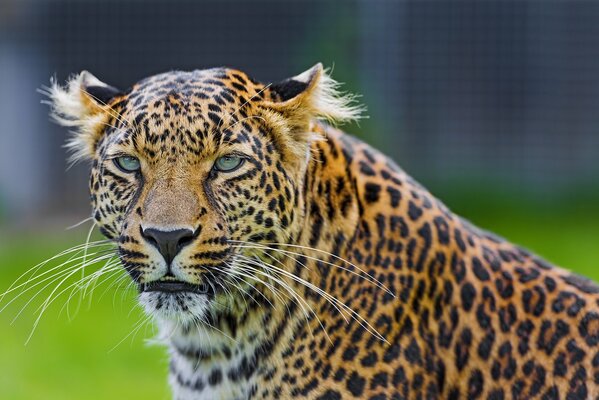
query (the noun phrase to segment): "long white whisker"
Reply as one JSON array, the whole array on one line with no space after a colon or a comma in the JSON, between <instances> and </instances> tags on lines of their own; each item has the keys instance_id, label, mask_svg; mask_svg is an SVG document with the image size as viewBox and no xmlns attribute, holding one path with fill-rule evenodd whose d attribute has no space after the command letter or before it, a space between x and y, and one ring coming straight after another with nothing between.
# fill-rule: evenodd
<instances>
[{"instance_id":1,"label":"long white whisker","mask_svg":"<svg viewBox=\"0 0 599 400\"><path fill-rule=\"evenodd\" d=\"M141 327L149 322L152 318L153 317L149 315L144 318L142 315L141 319L127 335L108 351L109 354L113 351L128 338L135 334Z\"/></svg>"},{"instance_id":2,"label":"long white whisker","mask_svg":"<svg viewBox=\"0 0 599 400\"><path fill-rule=\"evenodd\" d=\"M74 246L59 253L46 260L35 265L20 275L0 296L0 303L7 294L25 285L29 284L33 277L37 278L64 266L65 264L80 258L73 258L78 254L79 254L85 245L80 245ZM51 261L52 261L71 253L75 253L66 261L57 266L38 275L34 275L37 271ZM107 245L109 241L99 241L90 243L90 247L99 247ZM30 275L29 279L23 283L15 287L25 276Z\"/></svg>"},{"instance_id":3,"label":"long white whisker","mask_svg":"<svg viewBox=\"0 0 599 400\"><path fill-rule=\"evenodd\" d=\"M196 318L199 322L207 326L211 329L213 329L215 330L230 340L234 343L237 343L237 341L229 335L224 332L218 328L214 326L208 322L203 320L199 320Z\"/></svg>"},{"instance_id":4,"label":"long white whisker","mask_svg":"<svg viewBox=\"0 0 599 400\"><path fill-rule=\"evenodd\" d=\"M383 284L371 275L359 267L352 263L332 253L322 250L298 245L279 243L271 243L269 244L280 246L286 246L319 252L325 254L351 266L365 275L364 276L348 268L311 256L305 254L293 252L286 250L280 249L263 244L230 240L229 242L243 243L240 245L235 245L242 248L259 248L266 249L283 253L306 257L311 260L321 262L348 272L357 276L371 283L384 290L395 298L395 294Z\"/></svg>"},{"instance_id":5,"label":"long white whisker","mask_svg":"<svg viewBox=\"0 0 599 400\"><path fill-rule=\"evenodd\" d=\"M251 283L246 281L243 277L237 276L233 272L220 270L222 269L214 268L219 272L223 273L226 277L227 281L253 300L256 305L261 306L255 297L249 292L244 289L242 285L244 284L248 285L252 290L253 288L256 292L260 292ZM248 306L244 296L242 294L242 298L246 306L246 311L248 308ZM228 268L232 269L231 265L227 264ZM232 279L236 282L229 281L228 278Z\"/></svg>"},{"instance_id":6,"label":"long white whisker","mask_svg":"<svg viewBox=\"0 0 599 400\"><path fill-rule=\"evenodd\" d=\"M301 298L314 316L321 327L326 336L329 340L332 344L332 342L325 328L317 314L312 308L306 300L302 297L293 289L291 285L287 285L287 290L292 291L296 296ZM280 260L266 252L262 252L276 262L284 268L285 266ZM308 326L310 330L311 335L314 336L310 327L310 322L307 313L304 312ZM300 263L304 268L308 268L304 264ZM242 256L243 259L249 259L246 257ZM345 318L345 317L341 312L341 315ZM278 276L282 275L279 272ZM263 267L266 265L259 265ZM258 258L257 260L261 262Z\"/></svg>"},{"instance_id":7,"label":"long white whisker","mask_svg":"<svg viewBox=\"0 0 599 400\"><path fill-rule=\"evenodd\" d=\"M94 218L90 216L90 217L84 219L79 222L76 223L72 225L67 227L66 230L69 230L74 229L80 226L89 221L95 220L94 219Z\"/></svg>"},{"instance_id":8,"label":"long white whisker","mask_svg":"<svg viewBox=\"0 0 599 400\"><path fill-rule=\"evenodd\" d=\"M52 280L50 283L42 288L42 290L49 286L53 282L59 279L55 278L62 276L76 268L78 268L82 265L78 263L78 264L69 266L63 270L59 270L57 273L52 271L63 268L63 266L73 261L77 261L83 257L78 257L76 258L71 258L58 266L51 269L43 273L36 276L35 279L37 282L32 284L33 278L7 291L3 296L20 288L24 286L29 285L25 288L18 294L14 297L0 309L0 313L1 312L8 307L8 306L30 290L47 281ZM101 254L99 255L106 254L106 252L96 252L91 255ZM52 274L48 276L41 280L39 278L46 275L51 272L53 272Z\"/></svg>"},{"instance_id":9,"label":"long white whisker","mask_svg":"<svg viewBox=\"0 0 599 400\"><path fill-rule=\"evenodd\" d=\"M91 307L92 299L97 283L97 278L96 278L89 281L84 285L83 290L83 297L87 296L89 291L88 303L88 307ZM114 265L120 265L120 259L117 259ZM107 264L111 263L112 265L112 260L109 260L105 263ZM90 288L91 285L91 290Z\"/></svg>"},{"instance_id":10,"label":"long white whisker","mask_svg":"<svg viewBox=\"0 0 599 400\"><path fill-rule=\"evenodd\" d=\"M382 341L387 342L387 340L365 319L347 305L325 291L311 283L285 270L266 263L259 259L257 259L256 264L264 268L271 268L307 287L311 289L326 299L331 300L331 304L335 303L347 311L349 315L361 325L366 330ZM254 261L246 257L245 256L247 262ZM335 308L342 314L338 307Z\"/></svg>"},{"instance_id":11,"label":"long white whisker","mask_svg":"<svg viewBox=\"0 0 599 400\"><path fill-rule=\"evenodd\" d=\"M84 264L77 265L72 269L64 272L61 277L67 275L61 281L52 291L44 303L38 307L38 311L41 308L45 308L58 297L63 293L72 287L80 286L82 280L88 279L85 276L73 283L63 290L52 300L53 294L57 292L61 285L65 282L72 276L81 270L88 266L107 259L110 260L115 255L109 253L88 261ZM50 283L52 283L59 279L57 279Z\"/></svg>"},{"instance_id":12,"label":"long white whisker","mask_svg":"<svg viewBox=\"0 0 599 400\"><path fill-rule=\"evenodd\" d=\"M314 311L304 298L298 295L292 287L281 279L279 278L273 277L272 273L270 273L261 269L252 267L246 260L239 260L245 268L249 269L253 272L266 276L286 289L288 293L292 296L290 299L294 299L298 304L302 310L302 311L305 316L308 323L307 326L310 333L313 338L313 333L309 321L308 313L304 306L304 304L310 309L311 313L315 316L328 339L331 340L322 323ZM272 270L269 272L277 272Z\"/></svg>"},{"instance_id":13,"label":"long white whisker","mask_svg":"<svg viewBox=\"0 0 599 400\"><path fill-rule=\"evenodd\" d=\"M349 322L345 314L333 303L329 301L347 323ZM283 263L275 257L271 255L267 252L263 252L263 254L269 257L273 260L278 263L283 267L285 267ZM288 255L283 253L287 257L293 261L300 263L303 268L308 269L306 265L292 257ZM324 332L328 335L321 322L320 324ZM313 313L320 323L320 320L314 311ZM258 264L263 263L262 260L257 259ZM266 267L271 264L264 264L263 267ZM254 260L244 257L252 262ZM298 279L302 279L299 276ZM294 276L296 275L291 274Z\"/></svg>"},{"instance_id":14,"label":"long white whisker","mask_svg":"<svg viewBox=\"0 0 599 400\"><path fill-rule=\"evenodd\" d=\"M72 286L71 292L64 305L61 309L59 315L61 314L64 308L68 308L68 305L76 293L82 293L85 287L86 287L93 281L98 280L101 276L106 275L110 277L112 272L120 270L119 263L120 265L120 261L116 260L108 259L104 266L98 270L74 283ZM82 301L86 294L83 294L80 301Z\"/></svg>"},{"instance_id":15,"label":"long white whisker","mask_svg":"<svg viewBox=\"0 0 599 400\"><path fill-rule=\"evenodd\" d=\"M109 114L119 122L130 128L137 130L137 126L135 126L131 124L125 119L123 115L118 112L111 106L105 102L104 102L98 98L82 88L80 88L81 91L86 94L92 98L97 102L102 105L106 107Z\"/></svg>"},{"instance_id":16,"label":"long white whisker","mask_svg":"<svg viewBox=\"0 0 599 400\"><path fill-rule=\"evenodd\" d=\"M266 274L270 276L274 273L280 278L275 279L275 281L285 288L293 297L299 305L306 320L308 329L313 338L313 333L310 325L310 321L309 314L305 308L304 305L308 308L310 312L317 320L323 331L330 341L330 338L324 326L316 313L307 301L294 290L292 286L283 281L280 275L282 275L271 269L263 270L255 267L263 268L265 265L259 265L252 263L248 265L248 260L243 260L242 263L244 263L245 267L250 269L255 272L261 274ZM290 311L288 308L288 312L290 315ZM254 265L254 267L250 266L250 265Z\"/></svg>"},{"instance_id":17,"label":"long white whisker","mask_svg":"<svg viewBox=\"0 0 599 400\"><path fill-rule=\"evenodd\" d=\"M84 252L84 256L82 264L86 264L87 255L89 247L89 243L91 238L92 233L97 224L95 220L94 220L88 232L85 243ZM69 321L72 320L70 310L70 298L69 301L65 304L67 304L66 310ZM76 309L74 314L77 314L80 308L82 298L80 294L79 302ZM81 268L81 274L82 280L85 276L85 268Z\"/></svg>"},{"instance_id":18,"label":"long white whisker","mask_svg":"<svg viewBox=\"0 0 599 400\"><path fill-rule=\"evenodd\" d=\"M58 283L52 291L48 297L40 307L38 307L39 312L39 314L35 321L31 333L26 341L26 345L30 341L38 325L40 320L48 306L56 300L56 297L53 297L54 295L65 281L75 274L81 269L86 267L88 265L84 264L71 272ZM99 257L98 259L92 260L92 263L100 261L104 259L113 257L113 254L107 254L109 255ZM68 289L73 285L71 285L59 293L58 296ZM79 282L75 282L75 286L76 284Z\"/></svg>"},{"instance_id":19,"label":"long white whisker","mask_svg":"<svg viewBox=\"0 0 599 400\"><path fill-rule=\"evenodd\" d=\"M101 300L110 289L114 289L114 292L112 300L113 304L113 309L116 308L116 294L118 293L118 289L122 289L121 292L121 296L120 300L121 310L124 302L126 293L131 289L137 289L134 281L130 279L129 275L124 272L122 268L119 268L117 273L111 275L116 275L120 274L114 282L108 286L100 296ZM126 285L123 287L123 283ZM133 310L134 308L129 309Z\"/></svg>"},{"instance_id":20,"label":"long white whisker","mask_svg":"<svg viewBox=\"0 0 599 400\"><path fill-rule=\"evenodd\" d=\"M216 272L221 272L224 276L225 282L230 285L234 286L239 291L241 298L245 305L245 310L247 311L249 307L246 300L245 295L249 296L255 303L259 305L255 298L242 287L241 283L245 283L251 286L252 285L239 278L222 270L222 269L215 268ZM226 266L230 269L232 268L227 262ZM231 297L234 298L234 297L231 293Z\"/></svg>"},{"instance_id":21,"label":"long white whisker","mask_svg":"<svg viewBox=\"0 0 599 400\"><path fill-rule=\"evenodd\" d=\"M77 266L71 266L66 269L58 272L33 285L29 286L12 299L0 309L0 312L4 311L11 304L22 296L27 292L31 290L37 286L42 284L46 281L51 280L41 288L34 294L29 297L29 299L13 319L12 322L13 323L33 300L47 288L59 280L63 277L67 275L77 268Z\"/></svg>"},{"instance_id":22,"label":"long white whisker","mask_svg":"<svg viewBox=\"0 0 599 400\"><path fill-rule=\"evenodd\" d=\"M306 303L312 312L313 315L315 316L324 332L328 339L332 342L326 330L320 320L318 316L309 305L306 300ZM282 267L281 270L285 270L285 266L282 261L281 261L277 258L266 252L262 253L267 256L276 262ZM291 260L299 262L303 267L303 268L308 269L308 267L304 264L298 261L293 258L288 256ZM347 321L344 314L340 313L345 320ZM263 261L257 258L256 260L261 262ZM294 276L296 275L291 274ZM271 264L266 264L269 265Z\"/></svg>"},{"instance_id":23,"label":"long white whisker","mask_svg":"<svg viewBox=\"0 0 599 400\"><path fill-rule=\"evenodd\" d=\"M233 273L247 278L258 282L266 286L273 294L276 297L284 304L284 300L278 295L277 290L277 289L272 286L272 285L265 281L252 275L251 275L239 270L235 270ZM256 290L267 302L273 309L275 308L273 303L260 290Z\"/></svg>"}]
</instances>

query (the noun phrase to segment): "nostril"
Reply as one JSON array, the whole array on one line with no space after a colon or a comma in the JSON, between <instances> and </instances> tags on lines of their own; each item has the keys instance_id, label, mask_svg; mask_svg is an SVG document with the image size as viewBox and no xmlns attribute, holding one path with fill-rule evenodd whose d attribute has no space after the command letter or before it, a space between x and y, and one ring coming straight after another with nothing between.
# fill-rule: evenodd
<instances>
[{"instance_id":1,"label":"nostril","mask_svg":"<svg viewBox=\"0 0 599 400\"><path fill-rule=\"evenodd\" d=\"M186 246L192 242L193 240L193 235L190 235L192 236L181 238L179 241L177 245L178 245L179 249Z\"/></svg>"},{"instance_id":2,"label":"nostril","mask_svg":"<svg viewBox=\"0 0 599 400\"><path fill-rule=\"evenodd\" d=\"M158 243L157 242L153 236L151 231L153 230L151 229L149 229L145 230L140 227L140 232L143 238L147 241L154 246L158 247Z\"/></svg>"},{"instance_id":3,"label":"nostril","mask_svg":"<svg viewBox=\"0 0 599 400\"><path fill-rule=\"evenodd\" d=\"M152 228L145 229L142 229L141 233L145 240L158 249L158 250L169 265L182 248L191 243L197 235L196 236L197 231L195 232L189 229L163 230Z\"/></svg>"},{"instance_id":4,"label":"nostril","mask_svg":"<svg viewBox=\"0 0 599 400\"><path fill-rule=\"evenodd\" d=\"M186 233L181 235L177 244L179 250L191 243L198 237L201 231L201 226L197 228L195 232L194 232L190 230L186 230L185 229Z\"/></svg>"},{"instance_id":5,"label":"nostril","mask_svg":"<svg viewBox=\"0 0 599 400\"><path fill-rule=\"evenodd\" d=\"M202 227L200 226L194 231L188 231L191 232L191 235L187 237L183 237L181 240L182 247L194 241L200 234Z\"/></svg>"}]
</instances>

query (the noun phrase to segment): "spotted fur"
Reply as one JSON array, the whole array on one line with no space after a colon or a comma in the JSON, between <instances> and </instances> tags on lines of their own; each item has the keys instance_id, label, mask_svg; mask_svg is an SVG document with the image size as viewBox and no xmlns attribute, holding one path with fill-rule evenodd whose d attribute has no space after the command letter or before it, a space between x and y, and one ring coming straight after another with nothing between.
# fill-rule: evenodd
<instances>
[{"instance_id":1,"label":"spotted fur","mask_svg":"<svg viewBox=\"0 0 599 400\"><path fill-rule=\"evenodd\" d=\"M225 68L188 72L171 72L144 79L124 93L83 72L64 87L54 85L50 91L56 120L75 129L71 145L77 158L89 158L92 163L90 186L95 221L106 236L118 244L123 267L140 286L167 276L210 289L207 294L142 292L139 301L158 320L171 357L169 379L176 399L257 398L366 399L599 399L599 285L549 264L525 250L477 228L450 211L381 152L321 121L353 120L360 112L352 98L340 93L335 82L318 65L303 74L271 86L256 82L240 71ZM169 268L156 248L139 233L149 227L167 230L186 228L195 231L193 240L181 250ZM231 174L214 171L214 160L226 154L240 154L246 161ZM141 159L141 173L120 172L111 159L125 153Z\"/></svg>"}]
</instances>

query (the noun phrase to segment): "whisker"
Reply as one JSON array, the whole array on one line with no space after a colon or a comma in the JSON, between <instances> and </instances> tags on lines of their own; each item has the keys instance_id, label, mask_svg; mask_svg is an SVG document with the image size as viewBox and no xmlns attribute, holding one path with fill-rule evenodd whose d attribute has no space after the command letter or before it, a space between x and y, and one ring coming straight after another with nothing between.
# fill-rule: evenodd
<instances>
[{"instance_id":1,"label":"whisker","mask_svg":"<svg viewBox=\"0 0 599 400\"><path fill-rule=\"evenodd\" d=\"M226 286L233 286L238 292L241 298L245 305L245 312L249 309L244 294L247 295L247 292L241 287L237 281L233 281L233 277L227 275L223 277L223 283L219 282L219 284L223 289L228 296L229 301L232 301L234 306L240 306L236 300L236 298L233 293L231 289L225 289ZM219 272L223 271L215 269L215 271Z\"/></svg>"},{"instance_id":2,"label":"whisker","mask_svg":"<svg viewBox=\"0 0 599 400\"><path fill-rule=\"evenodd\" d=\"M87 296L89 291L88 303L88 307L91 307L91 305L93 294L95 290L97 282L97 278L94 278L86 283L83 288L83 297ZM114 265L118 265L117 266L121 264L120 259L117 259ZM108 264L111 263L112 265L112 260L108 260L103 268ZM118 258L118 254L114 254L117 256ZM91 290L90 288L91 285Z\"/></svg>"},{"instance_id":3,"label":"whisker","mask_svg":"<svg viewBox=\"0 0 599 400\"><path fill-rule=\"evenodd\" d=\"M292 279L317 293L327 300L333 305L333 301L340 307L346 310L351 317L358 322L361 326L380 340L388 343L386 339L365 319L361 315L341 301L322 289L307 281L283 269L276 267L271 264L266 263L259 259L256 259L255 264L264 268L271 268ZM343 314L339 308L334 306L341 314ZM251 258L246 261L253 261Z\"/></svg>"},{"instance_id":4,"label":"whisker","mask_svg":"<svg viewBox=\"0 0 599 400\"><path fill-rule=\"evenodd\" d=\"M140 320L128 334L114 346L107 352L110 353L113 351L120 345L128 338L135 334L139 329L146 324L151 321L152 317L153 316L149 315L144 318L142 314L142 316Z\"/></svg>"},{"instance_id":5,"label":"whisker","mask_svg":"<svg viewBox=\"0 0 599 400\"><path fill-rule=\"evenodd\" d=\"M74 261L81 260L83 256L73 258L72 257L68 260L53 268L31 278L27 281L6 291L2 297L9 293L26 286L21 292L14 297L0 309L1 312L8 307L8 306L30 290L49 280L53 280L49 283L55 282L57 277L62 276L72 270L81 266L80 263L66 267L65 269L61 270L64 266ZM103 256L112 252L104 251L92 253L92 255L96 255ZM41 280L38 279L52 272L54 273ZM58 269L60 271L53 272ZM46 288L49 284L43 287ZM37 281L37 283L31 283Z\"/></svg>"},{"instance_id":6,"label":"whisker","mask_svg":"<svg viewBox=\"0 0 599 400\"><path fill-rule=\"evenodd\" d=\"M220 269L216 270L220 272L225 276L225 281L230 284L237 288L245 305L245 312L249 309L246 299L247 295L257 306L261 307L261 305L253 295L249 292L242 286L243 284L247 285L252 289L257 292L258 291L255 286L245 280L241 277L234 275ZM228 269L233 267L227 263L227 264Z\"/></svg>"},{"instance_id":7,"label":"whisker","mask_svg":"<svg viewBox=\"0 0 599 400\"><path fill-rule=\"evenodd\" d=\"M236 340L229 335L224 332L218 328L214 326L207 321L196 318L195 320L196 320L202 324L203 324L209 327L210 328L215 330L236 344L237 342Z\"/></svg>"},{"instance_id":8,"label":"whisker","mask_svg":"<svg viewBox=\"0 0 599 400\"><path fill-rule=\"evenodd\" d=\"M243 256L242 256L245 260L254 264L262 267L266 267L271 264L269 264L263 263L261 260L257 259L256 260ZM279 260L275 257L271 255L266 252L262 253L269 257L277 262L284 267L284 264ZM344 319L347 323L349 322L347 318L343 312L338 308L337 308L335 304L331 303ZM303 267L307 269L308 267L304 264L300 262L289 256L288 257L295 261L299 262ZM292 275L298 279L299 279L304 282L308 282L301 278L297 277L293 274ZM295 280L297 279L293 278L291 278ZM305 283L299 282L303 284ZM326 334L326 329L325 332Z\"/></svg>"},{"instance_id":9,"label":"whisker","mask_svg":"<svg viewBox=\"0 0 599 400\"><path fill-rule=\"evenodd\" d=\"M65 272L68 275L67 278L63 279L59 285L53 290L53 294L62 283L66 281L68 277L72 276L76 273L85 268L96 263L100 262L104 260L111 260L115 255L111 253L106 253L100 256L90 260L88 260L84 263L79 264L74 266L68 270L63 272L62 276ZM69 288L72 286L76 286L80 285L82 281L88 278L84 276L69 286Z\"/></svg>"},{"instance_id":10,"label":"whisker","mask_svg":"<svg viewBox=\"0 0 599 400\"><path fill-rule=\"evenodd\" d=\"M38 277L44 275L61 267L71 261L76 259L75 256L80 253L85 244L74 246L59 253L41 262L30 268L19 276L0 296L0 304L5 296L9 293L25 285L29 284L33 276ZM69 259L58 266L54 267L39 275L34 275L37 271L48 263L61 257L65 256L70 253L76 253L69 258ZM103 241L91 242L89 247L100 247L105 245L110 241L101 240ZM15 287L15 285L28 275L32 277L25 282Z\"/></svg>"},{"instance_id":11,"label":"whisker","mask_svg":"<svg viewBox=\"0 0 599 400\"><path fill-rule=\"evenodd\" d=\"M68 274L57 284L43 304L39 306L36 312L39 311L39 314L35 321L31 332L28 338L25 343L28 343L32 337L44 313L49 306L51 304L55 301L57 297L54 297L54 295L62 285L65 281L78 272L81 268L85 268L87 265L85 264L78 267L73 271ZM97 259L92 260L92 263L97 262L103 259L109 258L114 256L111 254L107 254L109 255L102 256ZM58 294L57 296L59 296L71 287L77 283L69 286ZM23 308L19 314L25 309Z\"/></svg>"},{"instance_id":12,"label":"whisker","mask_svg":"<svg viewBox=\"0 0 599 400\"><path fill-rule=\"evenodd\" d=\"M90 228L87 235L84 250L84 257L82 263L82 264L86 264L87 254L89 248L89 244L93 230L97 225L96 221L94 220L91 227ZM69 302L67 302L67 314L69 321L72 320L70 312ZM82 298L80 297L77 308L74 313L77 314L80 308ZM83 267L81 270L81 274L82 280L85 276L85 270Z\"/></svg>"},{"instance_id":13,"label":"whisker","mask_svg":"<svg viewBox=\"0 0 599 400\"><path fill-rule=\"evenodd\" d=\"M60 312L61 314L65 306L68 311L68 305L76 293L81 293L80 302L85 298L86 294L82 293L85 287L87 287L91 281L98 280L101 276L106 275L109 277L115 272L120 270L122 268L119 267L120 261L114 260L109 259L103 267L98 270L74 283L72 286L71 292ZM106 277L102 283L108 279Z\"/></svg>"},{"instance_id":14,"label":"whisker","mask_svg":"<svg viewBox=\"0 0 599 400\"><path fill-rule=\"evenodd\" d=\"M315 316L325 335L329 340L332 344L332 342L325 328L320 319L316 313L305 299L302 296L301 298L314 316ZM283 267L286 267L283 263L275 257L265 252L264 254L266 255ZM291 290L296 296L301 297L297 293L292 287L291 285L288 285L288 290ZM304 313L306 318L311 335L313 336L309 323L308 314ZM247 257L243 256L241 257L247 260ZM341 315L345 318L345 317L341 312ZM306 268L306 265L301 264ZM278 276L282 275L279 272Z\"/></svg>"},{"instance_id":15,"label":"whisker","mask_svg":"<svg viewBox=\"0 0 599 400\"><path fill-rule=\"evenodd\" d=\"M227 281L253 300L255 304L261 306L260 304L251 293L247 292L242 286L242 282L249 286L257 292L259 291L250 283L246 281L241 277L239 277L222 270L223 269L214 268L215 270L224 274ZM248 308L248 306L244 296L242 295L243 300L246 305L246 311ZM236 281L234 282L229 280L226 278L230 278ZM231 268L231 266L227 263L227 267Z\"/></svg>"},{"instance_id":16,"label":"whisker","mask_svg":"<svg viewBox=\"0 0 599 400\"><path fill-rule=\"evenodd\" d=\"M118 289L122 288L121 292L121 296L120 300L121 310L124 303L126 294L132 290L137 294L137 288L135 282L131 280L128 274L124 273L122 269L119 271L113 274L114 275L122 274L109 286L108 286L100 296L100 300L110 290L114 290L113 298L112 299L113 309L116 308L116 294L118 293ZM130 312L135 309L131 307Z\"/></svg>"},{"instance_id":17,"label":"whisker","mask_svg":"<svg viewBox=\"0 0 599 400\"><path fill-rule=\"evenodd\" d=\"M309 308L312 314L316 317L324 332L326 336L330 339L327 332L322 323L314 311L304 298L298 295L292 287L280 279L274 277L266 271L251 267L251 266L244 262L243 263L244 267L249 269L253 272L266 276L286 289L292 297L287 297L291 300L295 300L300 307L308 323L307 326L310 333L313 338L313 333L309 321L308 313L304 307L304 304Z\"/></svg>"},{"instance_id":18,"label":"whisker","mask_svg":"<svg viewBox=\"0 0 599 400\"><path fill-rule=\"evenodd\" d=\"M382 289L394 297L397 297L393 292L378 280L364 270L352 263L335 254L322 250L305 246L296 245L292 244L276 243L263 244L233 240L229 240L229 242L236 243L243 243L237 246L244 248L263 248L274 251L301 256L303 256L314 261L322 262L327 265L333 266L353 274L374 284L381 289ZM304 254L276 248L268 245L285 246L309 250L325 254L338 260L356 269L365 275L365 277L350 269L315 257Z\"/></svg>"},{"instance_id":19,"label":"whisker","mask_svg":"<svg viewBox=\"0 0 599 400\"><path fill-rule=\"evenodd\" d=\"M249 279L255 280L256 281L266 286L273 294L276 297L284 304L284 300L277 294L276 289L270 284L261 279L238 270L235 270L233 273L240 275ZM273 309L275 308L273 303L265 296L265 294L258 290L257 292L262 296Z\"/></svg>"},{"instance_id":20,"label":"whisker","mask_svg":"<svg viewBox=\"0 0 599 400\"><path fill-rule=\"evenodd\" d=\"M55 274L35 284L28 287L12 299L0 309L0 312L4 311L5 309L22 296L27 292L49 280L51 281L45 285L29 298L29 300L17 314L12 321L14 322L29 304L40 294L48 287L52 285L55 282L59 280L64 276L67 275L77 268L76 266L72 266L64 270L62 270Z\"/></svg>"},{"instance_id":21,"label":"whisker","mask_svg":"<svg viewBox=\"0 0 599 400\"><path fill-rule=\"evenodd\" d=\"M136 130L137 127L132 126L124 117L124 116L117 111L111 106L105 102L101 100L84 89L83 88L79 88L82 92L94 99L95 101L104 106L105 106L107 112L114 118L119 122L123 124L128 127L133 128Z\"/></svg>"},{"instance_id":22,"label":"whisker","mask_svg":"<svg viewBox=\"0 0 599 400\"><path fill-rule=\"evenodd\" d=\"M74 229L80 226L89 221L94 220L94 218L90 216L90 217L84 219L72 225L67 227L66 230L69 230Z\"/></svg>"}]
</instances>

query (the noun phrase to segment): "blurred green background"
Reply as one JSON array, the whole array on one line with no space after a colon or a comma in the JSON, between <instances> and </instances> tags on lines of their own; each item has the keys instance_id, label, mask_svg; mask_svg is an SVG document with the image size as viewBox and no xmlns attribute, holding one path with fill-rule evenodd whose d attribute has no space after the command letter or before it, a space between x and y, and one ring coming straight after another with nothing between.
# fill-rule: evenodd
<instances>
[{"instance_id":1,"label":"blurred green background","mask_svg":"<svg viewBox=\"0 0 599 400\"><path fill-rule=\"evenodd\" d=\"M168 361L163 348L145 343L155 334L150 323L145 325L134 334L130 334L145 317L135 303L135 291L121 284L107 291L115 282L114 278L103 283L101 277L91 300L80 301L76 295L70 303L70 318L65 307L71 291L66 292L48 307L30 341L27 341L39 312L39 308L50 294L54 286L43 288L48 281L26 292L0 314L0 398L5 399L166 399L170 398L166 381ZM86 231L66 233L62 230L57 233L35 234L20 234L1 237L0 254L3 265L0 283L3 292L26 270L60 251L85 241ZM1 308L19 294L20 290L10 294L0 303ZM96 270L104 264L96 264L88 270ZM61 287L74 283L77 279L71 279ZM23 306L25 311L13 321ZM59 264L52 261L46 269ZM75 315L78 304L82 305ZM35 300L27 305L31 297Z\"/></svg>"},{"instance_id":2,"label":"blurred green background","mask_svg":"<svg viewBox=\"0 0 599 400\"><path fill-rule=\"evenodd\" d=\"M136 0L0 0L0 205L0 294L30 267L67 248L84 243L89 225L65 229L88 216L87 165L81 164L67 170L63 146L68 131L48 122L47 109L36 90L54 75L60 81L85 68L108 83L124 89L146 75L173 69L193 69L224 65L240 68L266 83L297 74L319 61L332 68L334 77L345 84L345 89L362 94L370 118L344 129L381 148L454 210L474 223L533 250L552 262L599 281L599 50L599 1L442 1L349 0L342 3L333 0L179 1L153 0L142 3ZM147 342L155 333L150 323L128 337L144 316L135 304L135 293L123 283L112 286L110 280L99 286L89 306L86 301L73 319L63 309L69 293L58 298L45 313L31 340L25 345L37 317L36 311L52 290L26 292L0 313L0 399L168 399L166 351ZM1 309L20 292L15 290L0 302ZM33 298L13 324L13 318Z\"/></svg>"}]
</instances>

